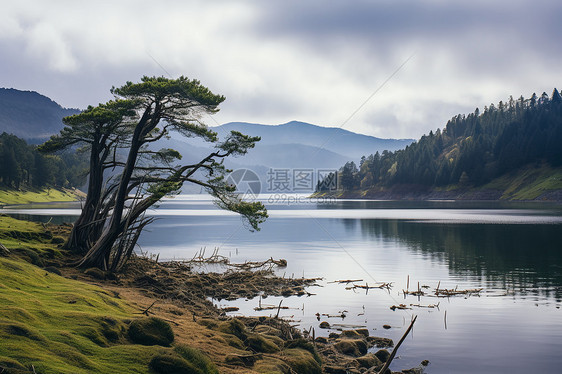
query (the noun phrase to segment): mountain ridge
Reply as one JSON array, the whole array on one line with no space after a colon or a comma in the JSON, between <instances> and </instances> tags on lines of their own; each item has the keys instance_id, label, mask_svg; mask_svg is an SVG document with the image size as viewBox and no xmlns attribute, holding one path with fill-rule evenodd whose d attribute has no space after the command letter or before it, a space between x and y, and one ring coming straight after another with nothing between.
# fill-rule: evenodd
<instances>
[{"instance_id":1,"label":"mountain ridge","mask_svg":"<svg viewBox=\"0 0 562 374\"><path fill-rule=\"evenodd\" d=\"M231 122L218 126L212 128L220 133L222 129L226 133L232 130L239 131L249 135L262 136L261 144L269 144L273 143L272 138L276 144L282 143L287 144L294 143L306 145L333 151L351 159L358 159L364 154L367 149L373 153L377 151L381 152L385 150L392 151L404 148L408 145L412 143L415 139L386 139L363 134L355 133L345 129L334 127L328 127L320 126L300 121L293 120L286 123L275 125L269 125L256 123L242 122ZM298 135L299 141L293 141Z\"/></svg>"}]
</instances>

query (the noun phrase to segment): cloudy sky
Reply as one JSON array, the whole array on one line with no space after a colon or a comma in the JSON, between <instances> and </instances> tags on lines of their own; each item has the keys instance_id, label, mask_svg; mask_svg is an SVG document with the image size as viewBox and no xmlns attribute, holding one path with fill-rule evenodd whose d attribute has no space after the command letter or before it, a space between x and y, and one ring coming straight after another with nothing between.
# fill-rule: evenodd
<instances>
[{"instance_id":1,"label":"cloudy sky","mask_svg":"<svg viewBox=\"0 0 562 374\"><path fill-rule=\"evenodd\" d=\"M185 76L198 79L215 92L228 97L209 124L240 121L276 124L298 120L325 126L333 126L380 137L414 138L444 125L454 114L470 112L479 107L515 96L552 91L553 87L562 87L562 49L561 34L562 2L553 0L512 1L361 1L338 0L328 1L277 0L263 1L56 1L0 0L0 86L39 91L64 106L81 108L111 99L109 89L130 80L135 82L143 75Z\"/></svg>"}]
</instances>

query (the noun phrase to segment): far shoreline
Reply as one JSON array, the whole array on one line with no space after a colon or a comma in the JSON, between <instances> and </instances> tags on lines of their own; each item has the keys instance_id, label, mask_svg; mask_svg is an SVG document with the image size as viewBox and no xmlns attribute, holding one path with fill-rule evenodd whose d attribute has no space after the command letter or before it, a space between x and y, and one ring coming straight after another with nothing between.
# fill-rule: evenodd
<instances>
[{"instance_id":1,"label":"far shoreline","mask_svg":"<svg viewBox=\"0 0 562 374\"><path fill-rule=\"evenodd\" d=\"M312 198L328 198L341 199L364 200L397 201L437 201L490 202L531 202L562 203L562 189L545 191L535 198L518 198L514 196L506 196L505 190L485 189L441 190L427 189L410 189L406 186L398 186L394 188L384 188L364 190L339 191L331 192L316 192L309 197Z\"/></svg>"}]
</instances>

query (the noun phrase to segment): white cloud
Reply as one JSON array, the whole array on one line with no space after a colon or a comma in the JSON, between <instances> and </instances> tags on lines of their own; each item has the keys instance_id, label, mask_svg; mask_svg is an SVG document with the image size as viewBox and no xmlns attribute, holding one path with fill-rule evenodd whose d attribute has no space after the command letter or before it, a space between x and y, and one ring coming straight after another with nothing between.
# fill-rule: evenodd
<instances>
[{"instance_id":1,"label":"white cloud","mask_svg":"<svg viewBox=\"0 0 562 374\"><path fill-rule=\"evenodd\" d=\"M70 44L64 38L54 25L47 23L38 23L25 33L27 41L26 48L30 55L40 60L46 61L48 67L56 71L63 72L70 72L75 71L78 67L78 62L74 56Z\"/></svg>"}]
</instances>

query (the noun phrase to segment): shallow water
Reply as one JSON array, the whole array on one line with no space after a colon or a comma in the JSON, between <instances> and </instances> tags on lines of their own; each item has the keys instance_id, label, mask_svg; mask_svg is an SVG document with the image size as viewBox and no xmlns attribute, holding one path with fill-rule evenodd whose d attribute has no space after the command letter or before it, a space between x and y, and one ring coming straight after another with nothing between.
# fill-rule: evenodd
<instances>
[{"instance_id":1,"label":"shallow water","mask_svg":"<svg viewBox=\"0 0 562 374\"><path fill-rule=\"evenodd\" d=\"M316 335L327 335L329 330L319 330L315 313L338 315L345 310L346 318L321 317L332 324L346 324L366 326L375 335L399 339L413 315L419 315L413 333L400 348L399 357L391 366L396 370L417 366L424 358L431 361L426 373L497 373L560 372L562 358L562 206L537 203L402 202L341 200L329 202L311 202L300 197L285 201L270 202L276 196L264 197L270 216L259 232L249 232L238 216L218 210L205 195L180 196L167 201L150 213L158 218L140 240L143 251L160 254L160 259L187 259L204 247L209 255L217 246L220 254L229 257L232 261L263 260L270 257L288 259L288 268L277 271L279 275L290 277L322 277L321 287L310 287L313 297L265 298L261 304L278 304L280 300L292 309L281 310L281 316L295 320L304 330L314 326ZM67 205L62 210L43 206L13 208L5 211L45 221L56 215L58 220L70 220L79 210ZM484 289L479 296L459 296L448 298L403 296L409 280L409 290L425 286L428 293L436 288ZM363 279L361 283L392 282L391 290L346 290L346 284L329 283L341 279ZM238 306L244 315L270 315L277 311L254 312L259 299L214 302L220 306ZM392 311L389 306L401 304L439 304L439 308L419 308ZM382 329L383 324L392 325L391 330Z\"/></svg>"}]
</instances>

